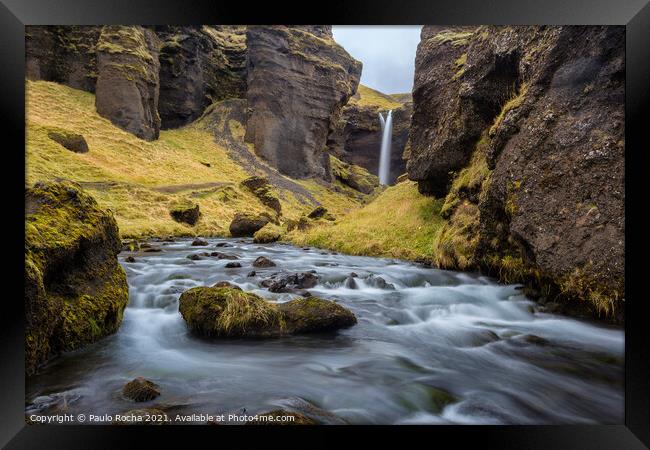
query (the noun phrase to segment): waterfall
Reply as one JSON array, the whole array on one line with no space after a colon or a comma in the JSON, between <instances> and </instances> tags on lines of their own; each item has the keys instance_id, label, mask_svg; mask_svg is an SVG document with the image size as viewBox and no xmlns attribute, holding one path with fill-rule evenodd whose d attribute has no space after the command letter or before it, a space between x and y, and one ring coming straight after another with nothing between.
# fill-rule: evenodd
<instances>
[{"instance_id":1,"label":"waterfall","mask_svg":"<svg viewBox=\"0 0 650 450\"><path fill-rule=\"evenodd\" d=\"M382 137L380 153L379 174L379 182L383 185L387 185L389 181L390 167L390 159L392 135L392 110L390 110L385 119L380 112L379 117L381 125Z\"/></svg>"}]
</instances>

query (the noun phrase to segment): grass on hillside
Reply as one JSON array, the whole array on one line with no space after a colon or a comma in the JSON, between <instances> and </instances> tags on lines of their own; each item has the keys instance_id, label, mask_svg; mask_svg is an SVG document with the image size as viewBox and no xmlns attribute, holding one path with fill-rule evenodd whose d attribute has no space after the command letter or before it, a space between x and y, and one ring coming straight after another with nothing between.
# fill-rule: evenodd
<instances>
[{"instance_id":1,"label":"grass on hillside","mask_svg":"<svg viewBox=\"0 0 650 450\"><path fill-rule=\"evenodd\" d=\"M288 240L299 246L306 245L330 249L350 254L386 257L414 260L432 261L436 258L433 244L445 221L439 216L442 200L424 196L419 193L415 182L407 181L387 188L363 208L353 211L335 224L322 223L304 232L294 231L287 236Z\"/></svg>"},{"instance_id":2,"label":"grass on hillside","mask_svg":"<svg viewBox=\"0 0 650 450\"><path fill-rule=\"evenodd\" d=\"M196 124L173 130L161 130L159 140L146 142L120 129L95 112L95 95L55 83L40 81L26 81L26 178L29 185L41 180L47 181L62 179L75 181L96 198L100 205L113 211L123 237L137 237L175 235L227 235L230 222L236 212L272 212L250 192L238 184L250 175L229 156L225 149L216 144L212 134ZM327 208L340 213L356 208L360 203L357 198L318 186L311 194ZM63 129L83 135L89 147L89 153L73 153L48 137L50 129ZM194 227L175 222L169 215L169 206L187 200L200 204L201 218ZM287 217L298 217L312 209L312 205L300 203L290 191L278 190L283 212ZM317 183L307 181L302 184L309 188Z\"/></svg>"},{"instance_id":3,"label":"grass on hillside","mask_svg":"<svg viewBox=\"0 0 650 450\"><path fill-rule=\"evenodd\" d=\"M383 110L397 109L401 107L402 103L392 96L387 94L385 94L360 84L358 87L357 93L350 99L349 103L358 105L363 107L370 106L375 106Z\"/></svg>"}]
</instances>

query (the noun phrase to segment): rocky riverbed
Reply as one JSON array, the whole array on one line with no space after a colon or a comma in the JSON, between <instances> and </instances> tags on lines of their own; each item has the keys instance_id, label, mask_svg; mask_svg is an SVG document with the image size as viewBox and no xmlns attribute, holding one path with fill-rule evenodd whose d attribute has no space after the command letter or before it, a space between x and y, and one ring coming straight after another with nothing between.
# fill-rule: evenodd
<instances>
[{"instance_id":1,"label":"rocky riverbed","mask_svg":"<svg viewBox=\"0 0 650 450\"><path fill-rule=\"evenodd\" d=\"M150 408L170 414L264 412L281 409L296 412L318 423L385 424L427 423L498 424L585 423L622 423L624 408L623 383L624 330L542 312L513 285L501 285L477 275L432 269L402 261L341 255L312 248L298 248L281 244L256 245L249 239L207 239L207 245L192 245L192 239L150 243L148 251L124 251L118 256L129 280L129 300L119 332L87 347L66 354L50 363L28 383L26 413L54 414L62 412L75 413L114 414L136 409ZM335 302L353 313L358 323L341 330L265 339L203 338L190 332L179 311L179 296L191 288L214 285L223 280L274 303L283 303L311 295ZM159 396L137 404L123 394L124 385L139 376L151 381ZM253 262L263 256L276 265L254 268Z\"/></svg>"}]
</instances>

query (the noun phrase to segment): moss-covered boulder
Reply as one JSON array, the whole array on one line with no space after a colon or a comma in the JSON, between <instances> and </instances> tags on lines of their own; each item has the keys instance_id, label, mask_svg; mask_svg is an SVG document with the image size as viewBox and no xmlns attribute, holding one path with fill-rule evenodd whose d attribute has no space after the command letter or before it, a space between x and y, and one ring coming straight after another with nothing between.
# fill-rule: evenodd
<instances>
[{"instance_id":1,"label":"moss-covered boulder","mask_svg":"<svg viewBox=\"0 0 650 450\"><path fill-rule=\"evenodd\" d=\"M281 238L282 234L282 229L276 225L269 223L253 234L253 241L256 243L269 243L277 241Z\"/></svg>"},{"instance_id":2,"label":"moss-covered boulder","mask_svg":"<svg viewBox=\"0 0 650 450\"><path fill-rule=\"evenodd\" d=\"M87 153L89 150L86 140L82 135L63 129L52 129L48 131L48 137L70 151L77 153Z\"/></svg>"},{"instance_id":3,"label":"moss-covered boulder","mask_svg":"<svg viewBox=\"0 0 650 450\"><path fill-rule=\"evenodd\" d=\"M175 204L170 207L170 216L176 221L180 223L185 223L191 225L195 225L200 217L200 212L199 205L191 202L180 202Z\"/></svg>"},{"instance_id":4,"label":"moss-covered boulder","mask_svg":"<svg viewBox=\"0 0 650 450\"><path fill-rule=\"evenodd\" d=\"M25 291L26 335L25 352L27 376L34 374L42 363L61 352L78 348L116 331L121 323L124 309L128 301L128 287L125 272L118 263L117 256L121 249L121 243L116 222L111 213L100 208L91 196L83 192L78 184L67 182L55 183L38 183L25 191L26 214L25 243Z\"/></svg>"},{"instance_id":5,"label":"moss-covered boulder","mask_svg":"<svg viewBox=\"0 0 650 450\"><path fill-rule=\"evenodd\" d=\"M379 185L379 181L378 177L372 174L364 168L360 166L346 163L330 155L330 163L333 176L342 183L356 190L365 194L369 194Z\"/></svg>"},{"instance_id":6,"label":"moss-covered boulder","mask_svg":"<svg viewBox=\"0 0 650 450\"><path fill-rule=\"evenodd\" d=\"M122 390L122 394L127 398L136 402L144 402L152 400L159 396L160 392L156 384L142 377L139 377L125 384Z\"/></svg>"},{"instance_id":7,"label":"moss-covered boulder","mask_svg":"<svg viewBox=\"0 0 650 450\"><path fill-rule=\"evenodd\" d=\"M253 236L255 233L271 221L267 216L244 213L237 213L230 224L229 229L232 237L240 237Z\"/></svg>"},{"instance_id":8,"label":"moss-covered boulder","mask_svg":"<svg viewBox=\"0 0 650 450\"><path fill-rule=\"evenodd\" d=\"M276 337L297 334L328 331L350 326L356 324L356 318L350 311L335 303L314 297L299 299L280 304L270 303L257 295L228 287L196 287L184 292L179 299L179 311L193 333L209 337L242 337L253 338Z\"/></svg>"},{"instance_id":9,"label":"moss-covered boulder","mask_svg":"<svg viewBox=\"0 0 650 450\"><path fill-rule=\"evenodd\" d=\"M267 178L258 176L253 176L244 180L240 183L243 187L251 191L260 201L264 205L274 210L277 214L281 214L281 205L278 197Z\"/></svg>"}]
</instances>

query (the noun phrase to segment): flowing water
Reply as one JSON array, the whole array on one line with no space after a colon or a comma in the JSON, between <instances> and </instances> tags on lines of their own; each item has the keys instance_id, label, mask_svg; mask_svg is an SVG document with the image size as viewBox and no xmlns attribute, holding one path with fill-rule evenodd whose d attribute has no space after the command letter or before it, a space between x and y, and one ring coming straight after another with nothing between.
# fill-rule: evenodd
<instances>
[{"instance_id":1,"label":"flowing water","mask_svg":"<svg viewBox=\"0 0 650 450\"><path fill-rule=\"evenodd\" d=\"M379 171L378 175L380 184L385 185L389 183L390 166L392 135L392 110L389 110L385 119L380 112L379 116L381 127L382 137L380 150L379 167Z\"/></svg>"},{"instance_id":2,"label":"flowing water","mask_svg":"<svg viewBox=\"0 0 650 450\"><path fill-rule=\"evenodd\" d=\"M27 384L27 413L52 414L61 410L74 413L113 414L136 408L156 405L178 413L260 412L285 407L319 412L321 420L328 422L395 424L424 423L499 424L582 423L623 423L623 374L624 331L538 311L516 286L499 284L477 275L431 269L403 261L343 255L277 244L259 245L238 240L210 239L208 247L192 247L189 240L161 244L164 252L137 254L135 264L122 261L129 253L119 254L130 285L130 302L125 311L123 324L116 334L86 348L57 358ZM263 340L204 340L190 335L178 311L178 298L183 290L227 280L277 303L296 298L291 294L273 294L257 286L262 277L280 271L316 271L321 281L311 292L323 298L336 300L356 314L359 324L337 332ZM138 375L158 383L162 395L149 403L135 404L121 397L121 386ZM207 251L224 251L239 256L242 269L225 269L227 261L209 257L194 262L186 256ZM258 269L256 277L247 277L252 261L261 254L277 262L277 267ZM370 275L382 277L395 288L377 288ZM344 279L355 271L358 289L345 288ZM231 247L214 249L218 241Z\"/></svg>"}]
</instances>

